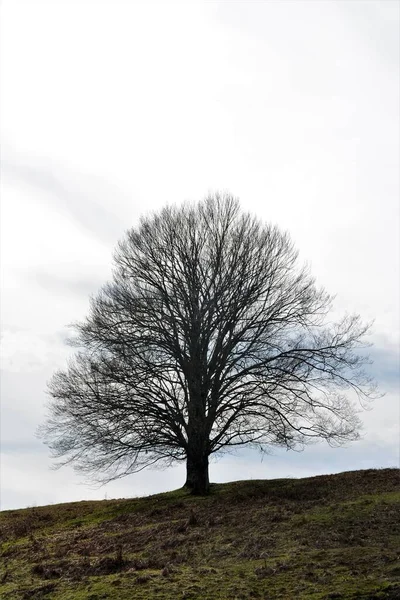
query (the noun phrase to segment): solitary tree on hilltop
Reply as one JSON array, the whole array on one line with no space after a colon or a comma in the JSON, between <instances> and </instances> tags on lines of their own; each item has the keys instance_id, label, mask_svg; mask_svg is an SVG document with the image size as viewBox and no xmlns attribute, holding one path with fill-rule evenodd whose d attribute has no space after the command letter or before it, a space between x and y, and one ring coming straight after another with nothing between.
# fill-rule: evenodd
<instances>
[{"instance_id":1,"label":"solitary tree on hilltop","mask_svg":"<svg viewBox=\"0 0 400 600\"><path fill-rule=\"evenodd\" d=\"M90 313L84 322L73 325L78 335L72 343L79 349L65 371L57 371L49 383L50 415L41 434L62 464L73 463L76 469L92 474L96 480L106 482L156 464L168 465L185 459L187 468L186 486L195 494L206 494L209 489L209 455L247 443L265 450L274 445L294 449L321 437L334 446L357 438L360 424L354 403L342 392L354 390L361 400L373 397L374 387L362 368L367 359L357 353L367 329L358 316L346 316L335 324L326 320L332 299L318 287L306 269L297 267L297 254L288 235L242 211L232 195L213 195L198 203L165 208L158 213L141 219L139 226L128 231L116 250L113 277L91 301Z\"/></svg>"}]
</instances>

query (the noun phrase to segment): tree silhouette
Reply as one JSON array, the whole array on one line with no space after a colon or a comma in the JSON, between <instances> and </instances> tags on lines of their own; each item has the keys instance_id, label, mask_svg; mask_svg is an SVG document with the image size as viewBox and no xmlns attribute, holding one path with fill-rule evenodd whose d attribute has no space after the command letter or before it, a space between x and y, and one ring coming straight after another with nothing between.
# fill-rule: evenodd
<instances>
[{"instance_id":1,"label":"tree silhouette","mask_svg":"<svg viewBox=\"0 0 400 600\"><path fill-rule=\"evenodd\" d=\"M362 370L367 358L357 352L368 329L357 316L346 316L336 324L327 321L332 299L318 287L306 269L297 266L297 254L288 235L240 210L239 202L231 196L215 194L196 204L164 208L157 214L142 218L138 227L128 231L116 250L113 277L91 301L90 314L84 322L73 325L78 335L72 343L79 349L65 371L57 371L50 382L50 416L40 432L56 457L103 482L135 472L149 466L186 460L187 472L186 486L199 495L209 492L209 456L248 443L264 450L277 445L293 450L321 437L334 446L357 438L360 425L355 403L342 392L354 390L361 401L374 396L374 385Z\"/></svg>"}]
</instances>

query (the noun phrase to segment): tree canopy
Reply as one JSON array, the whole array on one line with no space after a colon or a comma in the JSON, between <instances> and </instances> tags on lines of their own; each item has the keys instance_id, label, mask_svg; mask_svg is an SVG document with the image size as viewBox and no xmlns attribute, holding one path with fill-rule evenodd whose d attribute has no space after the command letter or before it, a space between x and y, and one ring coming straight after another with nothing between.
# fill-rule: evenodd
<instances>
[{"instance_id":1,"label":"tree canopy","mask_svg":"<svg viewBox=\"0 0 400 600\"><path fill-rule=\"evenodd\" d=\"M374 396L374 385L362 368L367 360L361 352L368 328L357 315L347 315L334 324L328 319L332 298L318 286L306 268L299 267L297 253L288 234L241 210L238 200L232 196L215 194L197 203L166 207L157 213L142 217L138 226L128 231L115 252L113 278L91 300L90 314L83 322L74 324L76 353L65 370L56 372L49 384L50 416L40 432L62 464L70 463L100 481L108 481L156 464L165 465L185 460L187 467L186 485L195 493L207 493L209 486L208 466L209 456L247 443L265 450L277 445L295 450L321 437L333 446L357 439L360 426L354 394L362 401Z\"/></svg>"}]
</instances>

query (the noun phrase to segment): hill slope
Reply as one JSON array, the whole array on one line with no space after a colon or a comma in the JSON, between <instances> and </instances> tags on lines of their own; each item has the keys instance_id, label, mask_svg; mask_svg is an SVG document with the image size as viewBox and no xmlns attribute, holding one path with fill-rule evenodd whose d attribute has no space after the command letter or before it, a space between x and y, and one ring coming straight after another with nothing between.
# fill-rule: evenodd
<instances>
[{"instance_id":1,"label":"hill slope","mask_svg":"<svg viewBox=\"0 0 400 600\"><path fill-rule=\"evenodd\" d=\"M400 598L400 500L399 471L394 468L351 472L303 479L287 479L239 482L213 485L211 495L205 498L192 497L183 490L137 499L83 502L0 512L1 559L0 576L0 597L5 600L46 599L62 600L149 599L212 600L289 599Z\"/></svg>"}]
</instances>

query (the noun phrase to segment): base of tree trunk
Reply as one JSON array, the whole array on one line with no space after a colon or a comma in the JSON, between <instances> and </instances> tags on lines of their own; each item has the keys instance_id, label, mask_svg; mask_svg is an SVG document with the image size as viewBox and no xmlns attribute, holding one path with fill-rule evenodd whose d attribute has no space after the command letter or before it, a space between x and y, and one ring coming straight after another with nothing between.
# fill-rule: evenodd
<instances>
[{"instance_id":1,"label":"base of tree trunk","mask_svg":"<svg viewBox=\"0 0 400 600\"><path fill-rule=\"evenodd\" d=\"M210 490L209 484L204 486L195 486L187 482L186 481L183 487L189 491L190 491L191 495L195 495L200 496L208 495Z\"/></svg>"},{"instance_id":2,"label":"base of tree trunk","mask_svg":"<svg viewBox=\"0 0 400 600\"><path fill-rule=\"evenodd\" d=\"M184 487L190 491L192 495L208 495L210 488L208 466L208 457L195 461L187 459L187 478Z\"/></svg>"}]
</instances>

